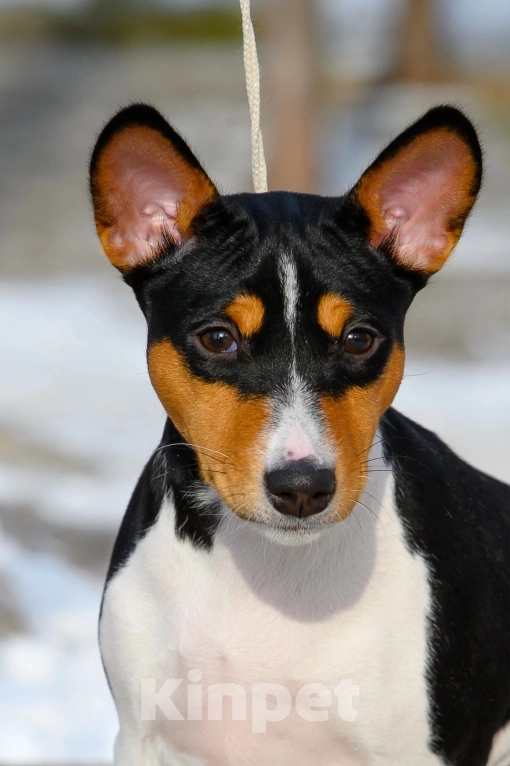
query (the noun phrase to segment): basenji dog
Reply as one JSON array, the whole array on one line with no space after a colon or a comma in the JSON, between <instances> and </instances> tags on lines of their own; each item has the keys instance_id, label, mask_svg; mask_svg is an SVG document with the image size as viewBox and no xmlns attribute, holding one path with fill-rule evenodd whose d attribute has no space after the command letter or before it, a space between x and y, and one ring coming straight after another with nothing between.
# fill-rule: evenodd
<instances>
[{"instance_id":1,"label":"basenji dog","mask_svg":"<svg viewBox=\"0 0 510 766\"><path fill-rule=\"evenodd\" d=\"M116 766L506 766L510 765L509 487L465 464L434 434L390 408L404 370L404 317L414 296L443 265L457 242L480 187L483 159L474 127L460 111L447 105L432 109L389 144L345 196L329 197L287 192L220 194L186 143L153 107L135 104L119 112L101 132L91 159L91 188L96 228L105 253L133 290L148 323L148 367L152 384L168 415L161 442L141 474L115 542L99 620L101 653L121 725L114 749Z\"/></svg>"}]
</instances>

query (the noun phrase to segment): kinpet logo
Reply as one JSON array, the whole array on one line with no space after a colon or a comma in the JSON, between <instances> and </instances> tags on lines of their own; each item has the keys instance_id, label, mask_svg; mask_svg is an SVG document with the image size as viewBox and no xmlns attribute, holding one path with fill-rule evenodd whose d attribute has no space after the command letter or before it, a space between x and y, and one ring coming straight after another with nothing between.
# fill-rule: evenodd
<instances>
[{"instance_id":1,"label":"kinpet logo","mask_svg":"<svg viewBox=\"0 0 510 766\"><path fill-rule=\"evenodd\" d=\"M201 670L193 669L188 672L188 684L183 688L184 679L167 679L157 690L156 679L147 678L141 679L141 720L154 721L158 716L158 710L170 721L196 721L200 720L221 721L224 717L224 700L228 698L232 720L246 721L251 717L252 733L266 733L268 722L284 721L294 709L303 720L314 722L328 721L331 715L350 722L355 720L358 712L353 706L353 698L359 696L359 686L354 684L351 679L343 679L333 690L320 683L306 683L294 694L283 684L267 682L257 683L247 687L234 683L202 684ZM172 697L179 690L179 699L185 698L187 704L178 706Z\"/></svg>"}]
</instances>

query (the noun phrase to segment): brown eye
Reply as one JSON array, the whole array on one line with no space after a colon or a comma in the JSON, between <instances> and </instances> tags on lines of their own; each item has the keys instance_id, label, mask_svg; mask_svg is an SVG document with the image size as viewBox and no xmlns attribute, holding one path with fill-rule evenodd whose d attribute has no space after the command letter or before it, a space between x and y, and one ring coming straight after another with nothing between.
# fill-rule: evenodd
<instances>
[{"instance_id":1,"label":"brown eye","mask_svg":"<svg viewBox=\"0 0 510 766\"><path fill-rule=\"evenodd\" d=\"M344 343L344 348L345 352L355 355L361 355L366 353L371 350L375 342L375 336L367 330L359 328L357 328L350 331L346 337Z\"/></svg>"},{"instance_id":2,"label":"brown eye","mask_svg":"<svg viewBox=\"0 0 510 766\"><path fill-rule=\"evenodd\" d=\"M200 340L202 344L208 351L219 354L226 353L234 353L237 349L237 344L232 335L225 329L218 328L207 331L200 336Z\"/></svg>"}]
</instances>

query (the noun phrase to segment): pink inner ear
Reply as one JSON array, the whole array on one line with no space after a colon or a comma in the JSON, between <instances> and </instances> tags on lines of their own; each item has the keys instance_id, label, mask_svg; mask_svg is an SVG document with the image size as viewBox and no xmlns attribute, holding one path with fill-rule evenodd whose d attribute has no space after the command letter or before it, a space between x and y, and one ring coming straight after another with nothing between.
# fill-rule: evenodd
<instances>
[{"instance_id":1,"label":"pink inner ear","mask_svg":"<svg viewBox=\"0 0 510 766\"><path fill-rule=\"evenodd\" d=\"M384 185L380 193L382 213L402 258L414 260L415 266L425 268L429 258L442 251L448 246L448 238L446 234L446 216L448 212L447 200L452 190L449 169L437 161L433 162L425 157L415 162L413 168L400 168Z\"/></svg>"},{"instance_id":2,"label":"pink inner ear","mask_svg":"<svg viewBox=\"0 0 510 766\"><path fill-rule=\"evenodd\" d=\"M472 161L467 147L454 134L448 134L440 140L427 141L402 151L402 156L393 160L381 179L377 195L381 225L372 230L372 244L377 247L385 240L392 236L397 257L408 266L432 272L440 267L456 242L458 235L454 237L450 229L450 222L466 214L472 177Z\"/></svg>"},{"instance_id":3,"label":"pink inner ear","mask_svg":"<svg viewBox=\"0 0 510 766\"><path fill-rule=\"evenodd\" d=\"M169 235L177 245L182 242L182 235L176 228L178 205L185 192L175 181L168 170L155 164L150 158L146 159L135 154L126 154L118 159L117 167L118 177L118 197L119 209L116 216L117 223L112 234L112 245L120 247L130 244L135 249L145 248L148 253L160 244L164 234Z\"/></svg>"},{"instance_id":4,"label":"pink inner ear","mask_svg":"<svg viewBox=\"0 0 510 766\"><path fill-rule=\"evenodd\" d=\"M127 127L115 135L102 151L92 177L96 225L105 253L113 264L122 271L149 261L157 255L166 238L179 245L192 236L194 220L204 206L212 200L217 193L212 183L200 166L189 160L177 150L171 140L152 128L135 125Z\"/></svg>"}]
</instances>

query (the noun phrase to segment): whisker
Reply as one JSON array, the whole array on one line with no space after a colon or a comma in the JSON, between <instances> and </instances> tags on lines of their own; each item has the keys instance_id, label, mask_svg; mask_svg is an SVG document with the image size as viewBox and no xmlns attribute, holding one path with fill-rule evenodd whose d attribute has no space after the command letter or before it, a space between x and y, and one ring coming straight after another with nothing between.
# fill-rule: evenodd
<instances>
[{"instance_id":1,"label":"whisker","mask_svg":"<svg viewBox=\"0 0 510 766\"><path fill-rule=\"evenodd\" d=\"M308 571L307 571L305 576L309 575L313 569L316 563L318 557L319 551L319 544L318 540L317 540L310 542L310 549L308 550L311 550L313 546L314 541L316 546L316 551L314 559L312 563L312 565Z\"/></svg>"},{"instance_id":2,"label":"whisker","mask_svg":"<svg viewBox=\"0 0 510 766\"><path fill-rule=\"evenodd\" d=\"M373 462L378 460L382 460L384 459L380 456L376 456L374 457L365 459L365 460L360 463L360 465L365 465L371 462Z\"/></svg>"},{"instance_id":3,"label":"whisker","mask_svg":"<svg viewBox=\"0 0 510 766\"><path fill-rule=\"evenodd\" d=\"M356 455L356 457L359 457L360 456L371 449L371 448L379 445L383 440L383 438L381 438L376 442L372 443L366 448Z\"/></svg>"},{"instance_id":4,"label":"whisker","mask_svg":"<svg viewBox=\"0 0 510 766\"><path fill-rule=\"evenodd\" d=\"M357 514L356 513L354 508L351 513L351 516L355 516L354 517L356 520L361 534L363 535L362 526Z\"/></svg>"},{"instance_id":5,"label":"whisker","mask_svg":"<svg viewBox=\"0 0 510 766\"><path fill-rule=\"evenodd\" d=\"M377 522L381 524L383 530L385 531L381 520L377 514L368 506L360 500L358 500L358 504L362 507L366 509L376 520Z\"/></svg>"},{"instance_id":6,"label":"whisker","mask_svg":"<svg viewBox=\"0 0 510 766\"><path fill-rule=\"evenodd\" d=\"M154 455L163 450L168 449L175 447L188 447L194 450L200 454L205 454L201 451L206 450L205 455L212 459L219 460L220 462L224 462L217 457L213 454L207 454L211 452L221 456L227 460L229 460L229 456L223 453L208 447L200 445L196 445L192 443L182 442L180 443L174 443L161 445L154 450L152 455Z\"/></svg>"}]
</instances>

